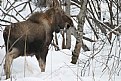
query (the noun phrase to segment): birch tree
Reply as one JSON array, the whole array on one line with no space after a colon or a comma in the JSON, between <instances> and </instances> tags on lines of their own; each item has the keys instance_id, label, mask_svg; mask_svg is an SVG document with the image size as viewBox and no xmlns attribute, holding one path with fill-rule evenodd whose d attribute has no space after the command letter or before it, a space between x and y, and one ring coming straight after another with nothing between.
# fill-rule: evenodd
<instances>
[{"instance_id":1,"label":"birch tree","mask_svg":"<svg viewBox=\"0 0 121 81\"><path fill-rule=\"evenodd\" d=\"M67 30L66 31L66 48L69 49L71 48L71 30L69 29ZM65 10L68 16L70 16L70 7L71 3L70 0L66 0L66 10Z\"/></svg>"},{"instance_id":2,"label":"birch tree","mask_svg":"<svg viewBox=\"0 0 121 81\"><path fill-rule=\"evenodd\" d=\"M71 47L71 30L69 29L67 30L63 30L62 33L63 40L62 43L62 48L65 49L65 48L70 49ZM70 12L71 0L63 0L63 2L65 5L65 11L68 16L70 16ZM66 33L66 38L65 36Z\"/></svg>"},{"instance_id":3,"label":"birch tree","mask_svg":"<svg viewBox=\"0 0 121 81\"><path fill-rule=\"evenodd\" d=\"M71 63L76 64L77 60L79 56L82 45L83 33L83 29L85 21L86 14L87 6L88 1L86 0L80 0L80 4L81 6L80 11L77 17L78 21L78 27L77 32L78 30L76 38L76 45L74 50L72 54L72 59Z\"/></svg>"}]
</instances>

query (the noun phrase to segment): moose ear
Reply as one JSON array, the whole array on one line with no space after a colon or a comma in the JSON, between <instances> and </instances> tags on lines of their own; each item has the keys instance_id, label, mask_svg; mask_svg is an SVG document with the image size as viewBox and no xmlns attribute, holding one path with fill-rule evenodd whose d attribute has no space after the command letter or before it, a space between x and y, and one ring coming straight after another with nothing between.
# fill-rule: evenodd
<instances>
[{"instance_id":1,"label":"moose ear","mask_svg":"<svg viewBox=\"0 0 121 81\"><path fill-rule=\"evenodd\" d=\"M61 7L59 1L57 0L46 0L46 3L48 7L52 8L56 8Z\"/></svg>"},{"instance_id":2,"label":"moose ear","mask_svg":"<svg viewBox=\"0 0 121 81\"><path fill-rule=\"evenodd\" d=\"M53 0L53 7L55 8L60 7L59 1L57 0Z\"/></svg>"}]
</instances>

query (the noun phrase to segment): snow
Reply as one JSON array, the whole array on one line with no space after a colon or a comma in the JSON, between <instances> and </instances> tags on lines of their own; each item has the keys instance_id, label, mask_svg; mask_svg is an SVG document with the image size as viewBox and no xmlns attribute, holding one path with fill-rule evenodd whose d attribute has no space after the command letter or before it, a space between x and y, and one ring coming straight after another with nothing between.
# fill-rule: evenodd
<instances>
[{"instance_id":1,"label":"snow","mask_svg":"<svg viewBox=\"0 0 121 81\"><path fill-rule=\"evenodd\" d=\"M105 44L106 45L100 53L101 54L96 55L95 59L91 59L91 58L87 56L93 55L100 50L103 45L104 44L100 41L102 40L97 40L96 43L91 43L87 41L84 40L85 44L87 44L91 50L92 51L85 52L82 50L81 50L79 59L77 64L74 64L76 65L70 63L71 61L72 52L74 48L75 44L75 39L72 35L72 43L71 50L65 49L57 51L55 51L53 46L50 46L47 58L46 67L46 71L42 73L39 67L37 59L36 60L35 56L31 57L29 56L23 57L19 57L15 59L14 60L11 67L11 78L6 80L5 80L5 76L3 68L4 63L5 51L5 47L1 48L0 51L0 64L3 64L1 65L0 66L0 81L119 81L121 80L121 75L117 76L113 70L111 74L111 68L102 72L102 70L105 66L105 64L103 64L106 60L104 59L107 59L106 54L108 54L111 47L109 45ZM92 31L88 31L90 30L88 23L86 23L85 26L84 33L85 31L85 36L92 38L94 38ZM29 15L30 13L30 11L28 7L24 11L20 13L21 15L25 17ZM72 14L77 15L79 11L80 10L75 8L77 7L72 7ZM2 35L3 32L0 31L0 46L3 45L4 45L4 43ZM61 49L61 46L62 38L60 34L58 34L59 42L59 46ZM115 49L118 45L119 44L115 44L112 54L116 52L116 50L120 50L119 48ZM9 17L4 18L7 20L11 20L12 22L16 22L15 20ZM19 16L17 14L17 18L21 21L24 20ZM84 64L85 62L87 67L88 65L89 63L90 65L90 67L84 68ZM13 11L9 13L14 15L17 13L14 11ZM112 66L114 61L113 60L110 62L110 66ZM106 7L102 4L102 8L104 11ZM17 10L21 10L21 8L17 8ZM16 5L22 2L19 2L14 5ZM32 8L35 9L35 8L34 4ZM89 62L86 60L90 59L90 61ZM121 67L121 64L119 64L119 67ZM36 11L40 9L36 9L35 11ZM76 25L76 22L73 23ZM106 40L104 37L103 40ZM0 18L1 17L0 19L2 19L1 15ZM94 48L91 47L94 46ZM119 69L118 69L116 70L121 70ZM85 76L83 75L84 73L85 75ZM12 1L14 0L10 0ZM108 17L107 15L106 17ZM1 11L0 13L1 14Z\"/></svg>"},{"instance_id":2,"label":"snow","mask_svg":"<svg viewBox=\"0 0 121 81\"><path fill-rule=\"evenodd\" d=\"M11 76L12 78L5 80L5 76L3 70L3 66L0 67L0 71L1 71L3 72L0 72L1 75L1 81L77 81L75 80L80 81L108 81L108 74L107 76L103 76L101 77L102 72L101 71L99 67L101 67L96 65L96 68L93 69L95 75L94 77L91 75L88 76L88 75L82 77L80 74L81 70L80 68L82 67L78 66L78 64L74 65L70 63L71 59L71 53L72 53L71 51L66 49L58 51L54 51L54 49L51 45L49 52L48 52L46 68L46 72L40 72L40 69L37 61L35 57L36 56L30 57L31 56L27 57L21 57L14 59L11 69L12 70L12 74ZM115 78L111 80L113 81L120 81L121 77L116 76L117 77L113 77ZM3 55L5 54L4 49L4 48L0 50L1 57L5 57ZM81 54L80 56L80 60L82 58L84 59L85 57ZM3 44L3 39L1 39L0 43ZM86 52L85 54L90 54L90 52ZM2 59L0 57L0 63ZM95 69L97 71L94 71ZM91 66L94 67L95 67L95 66Z\"/></svg>"}]
</instances>

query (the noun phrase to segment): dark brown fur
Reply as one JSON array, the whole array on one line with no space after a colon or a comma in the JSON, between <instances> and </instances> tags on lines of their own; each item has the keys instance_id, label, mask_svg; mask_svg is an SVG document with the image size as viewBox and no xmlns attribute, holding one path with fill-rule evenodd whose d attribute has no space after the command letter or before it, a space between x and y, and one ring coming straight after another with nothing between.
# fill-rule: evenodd
<instances>
[{"instance_id":1,"label":"dark brown fur","mask_svg":"<svg viewBox=\"0 0 121 81\"><path fill-rule=\"evenodd\" d=\"M37 59L42 72L46 71L45 70L46 58L48 51L48 47L52 40L53 36L53 32L59 32L66 24L66 23L70 24L71 27L73 24L72 20L66 15L65 14L62 9L58 8L52 8L48 10L45 13L41 12L37 12L31 16L25 21L16 23L14 23L6 27L3 34L4 39L6 47L6 53L7 51L5 62L5 67L4 67L6 75L6 78L9 78L10 76L10 67L13 60L13 59L19 57L17 56L31 55L31 54L36 56Z\"/></svg>"}]
</instances>

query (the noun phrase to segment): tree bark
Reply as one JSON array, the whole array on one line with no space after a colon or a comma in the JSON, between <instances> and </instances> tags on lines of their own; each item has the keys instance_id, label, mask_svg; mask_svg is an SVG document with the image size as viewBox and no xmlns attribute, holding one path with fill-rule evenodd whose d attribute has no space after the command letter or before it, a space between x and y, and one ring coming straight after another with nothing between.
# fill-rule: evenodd
<instances>
[{"instance_id":1,"label":"tree bark","mask_svg":"<svg viewBox=\"0 0 121 81\"><path fill-rule=\"evenodd\" d=\"M37 6L40 7L41 6L42 7L46 7L46 0L37 0Z\"/></svg>"},{"instance_id":2,"label":"tree bark","mask_svg":"<svg viewBox=\"0 0 121 81\"><path fill-rule=\"evenodd\" d=\"M71 47L71 30L69 29L67 30L66 31L66 49L70 49ZM66 12L69 17L70 15L70 7L71 3L70 0L66 0Z\"/></svg>"},{"instance_id":3,"label":"tree bark","mask_svg":"<svg viewBox=\"0 0 121 81\"><path fill-rule=\"evenodd\" d=\"M76 64L77 61L79 56L82 45L83 33L83 29L85 21L86 13L88 0L81 0L80 2L81 8L79 13L77 17L78 21L78 32L76 38L76 45L74 51L72 53L72 59L71 63L74 64Z\"/></svg>"},{"instance_id":4,"label":"tree bark","mask_svg":"<svg viewBox=\"0 0 121 81\"><path fill-rule=\"evenodd\" d=\"M1 7L2 0L0 0L0 5Z\"/></svg>"}]
</instances>

